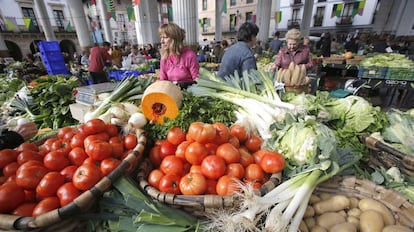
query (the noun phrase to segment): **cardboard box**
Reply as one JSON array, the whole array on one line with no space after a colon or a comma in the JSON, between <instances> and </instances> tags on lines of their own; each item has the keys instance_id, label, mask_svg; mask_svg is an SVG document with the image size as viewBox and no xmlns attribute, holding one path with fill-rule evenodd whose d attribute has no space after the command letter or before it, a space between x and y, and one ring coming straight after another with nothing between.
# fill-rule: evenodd
<instances>
[{"instance_id":1,"label":"cardboard box","mask_svg":"<svg viewBox=\"0 0 414 232\"><path fill-rule=\"evenodd\" d=\"M71 113L73 118L77 120L81 123L84 123L84 116L88 111L92 110L93 106L91 105L86 105L78 103L74 103L74 104L69 105Z\"/></svg>"}]
</instances>

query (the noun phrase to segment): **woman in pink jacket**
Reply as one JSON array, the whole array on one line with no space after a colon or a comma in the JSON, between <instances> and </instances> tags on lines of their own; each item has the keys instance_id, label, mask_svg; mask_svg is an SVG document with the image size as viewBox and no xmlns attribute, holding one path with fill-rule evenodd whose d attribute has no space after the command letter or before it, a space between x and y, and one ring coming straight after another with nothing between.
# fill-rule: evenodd
<instances>
[{"instance_id":1,"label":"woman in pink jacket","mask_svg":"<svg viewBox=\"0 0 414 232\"><path fill-rule=\"evenodd\" d=\"M199 75L199 64L195 53L190 47L184 47L185 31L177 25L173 23L163 24L159 29L159 33L161 42L161 50L160 73L160 80L169 80L179 85L182 89L186 89L190 85L195 83Z\"/></svg>"}]
</instances>

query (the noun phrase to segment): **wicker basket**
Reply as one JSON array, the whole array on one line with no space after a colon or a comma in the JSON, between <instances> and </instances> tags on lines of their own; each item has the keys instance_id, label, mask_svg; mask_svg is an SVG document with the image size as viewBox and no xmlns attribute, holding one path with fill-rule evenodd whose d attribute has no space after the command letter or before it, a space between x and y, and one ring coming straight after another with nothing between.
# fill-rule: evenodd
<instances>
[{"instance_id":1,"label":"wicker basket","mask_svg":"<svg viewBox=\"0 0 414 232\"><path fill-rule=\"evenodd\" d=\"M228 208L233 207L238 205L238 199L234 196L205 195L177 195L161 192L155 188L149 185L147 181L147 177L153 168L151 163L148 159L144 159L140 164L138 172L137 177L139 183L139 187L147 194L152 198L162 203L181 209L190 213L195 216L200 217L205 216L205 213L210 211L214 209L223 208ZM261 188L256 191L256 194L262 196L268 192L276 187L281 181L281 174L273 174L265 184L263 184Z\"/></svg>"},{"instance_id":2,"label":"wicker basket","mask_svg":"<svg viewBox=\"0 0 414 232\"><path fill-rule=\"evenodd\" d=\"M387 189L383 186L377 184L366 179L360 179L353 176L336 176L321 184L316 188L315 193L327 193L343 195L360 199L369 198L376 200L382 203L391 210L397 223L414 229L414 205L409 202L407 198L395 191L390 189Z\"/></svg>"},{"instance_id":3,"label":"wicker basket","mask_svg":"<svg viewBox=\"0 0 414 232\"><path fill-rule=\"evenodd\" d=\"M96 185L89 190L84 192L71 203L65 206L48 212L36 217L26 217L4 214L0 214L0 231L19 231L23 230L54 231L85 231L85 221L74 219L76 215L86 212L92 209L96 199L109 189L114 181L119 177L125 173L129 173L133 169L137 162L135 162L142 158L146 143L147 140L144 131L137 133L138 142L137 146L123 159L120 165L109 174L101 179Z\"/></svg>"}]
</instances>

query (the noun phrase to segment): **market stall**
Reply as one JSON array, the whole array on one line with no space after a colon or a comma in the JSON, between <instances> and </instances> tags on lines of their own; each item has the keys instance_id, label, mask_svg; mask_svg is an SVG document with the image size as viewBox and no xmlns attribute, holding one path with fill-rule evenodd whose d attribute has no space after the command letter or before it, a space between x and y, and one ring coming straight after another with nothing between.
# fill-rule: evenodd
<instances>
[{"instance_id":1,"label":"market stall","mask_svg":"<svg viewBox=\"0 0 414 232\"><path fill-rule=\"evenodd\" d=\"M61 203L61 195L52 195L60 201L48 210L35 214L22 214L13 212L25 199L1 211L0 229L12 230L36 229L50 231L53 225L75 225L72 231L78 231L88 227L95 231L248 231L280 231L286 229L308 231L314 228L341 229L348 231L363 231L367 228L392 229L411 232L414 227L414 205L412 174L412 126L414 122L411 111L394 110L385 112L362 97L353 95L342 98L331 97L327 91L318 91L315 95L291 92L277 93L274 87L273 75L267 72L255 71L241 79L222 80L206 69L201 69L197 83L182 91L173 83L152 78L137 78L133 75L124 76L114 85L102 87L105 91L99 92L95 86L82 86L75 81L69 90L64 89L66 81L75 80L69 77L45 77L35 80L35 86L26 90L27 97L38 95L31 107L19 107L19 114L2 115L7 121L19 116L26 117L38 123L39 128L49 127L52 133L40 135L24 144L35 144L38 153L47 156L46 148L67 149L68 155L60 155L68 160L67 166L76 165L70 154L78 146L83 147L85 155L78 159L78 171L88 157L100 170L106 158L119 161L115 168L105 172L85 187L75 186L79 193ZM90 106L70 122L57 120L55 124L47 124L51 115L69 118L64 110L52 111L63 97L54 97L57 93L64 94L68 101L61 105L70 113L69 105L77 103ZM396 155L401 160L398 167L385 165L375 159L381 152ZM8 150L16 155L14 160L2 162L2 177L8 177L6 165L19 162L22 147ZM24 190L36 191L37 184L32 181L30 189L18 182L14 186L23 198ZM10 194L5 194L3 179L0 195L0 206L4 207ZM34 107L43 97L47 104L41 104L43 111L34 111ZM16 105L14 95L5 101L11 109ZM30 198L32 207L37 206L42 198ZM47 90L55 90L52 95L39 91L47 84ZM62 167L54 169L58 173L66 167ZM44 166L45 157L37 167ZM61 141L51 146L52 141ZM42 170L45 175L50 170Z\"/></svg>"}]
</instances>

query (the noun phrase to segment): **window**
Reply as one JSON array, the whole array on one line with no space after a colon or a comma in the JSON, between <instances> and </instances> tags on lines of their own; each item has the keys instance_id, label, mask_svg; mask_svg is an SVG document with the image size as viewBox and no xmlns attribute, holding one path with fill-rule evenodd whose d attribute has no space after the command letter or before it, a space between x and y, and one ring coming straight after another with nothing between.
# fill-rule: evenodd
<instances>
[{"instance_id":1,"label":"window","mask_svg":"<svg viewBox=\"0 0 414 232\"><path fill-rule=\"evenodd\" d=\"M249 4L255 2L252 0L246 0L246 3Z\"/></svg>"},{"instance_id":2,"label":"window","mask_svg":"<svg viewBox=\"0 0 414 232\"><path fill-rule=\"evenodd\" d=\"M118 14L117 17L118 26L121 31L125 30L126 29L125 16L124 14Z\"/></svg>"},{"instance_id":3,"label":"window","mask_svg":"<svg viewBox=\"0 0 414 232\"><path fill-rule=\"evenodd\" d=\"M314 26L322 26L324 11L325 11L325 7L317 7L316 13L314 17Z\"/></svg>"},{"instance_id":4,"label":"window","mask_svg":"<svg viewBox=\"0 0 414 232\"><path fill-rule=\"evenodd\" d=\"M61 10L53 10L53 15L56 22L56 26L57 26L59 31L63 31L65 30L64 19L63 11Z\"/></svg>"},{"instance_id":5,"label":"window","mask_svg":"<svg viewBox=\"0 0 414 232\"><path fill-rule=\"evenodd\" d=\"M253 17L253 13L251 12L246 12L245 16L246 22L250 22L254 23Z\"/></svg>"},{"instance_id":6,"label":"window","mask_svg":"<svg viewBox=\"0 0 414 232\"><path fill-rule=\"evenodd\" d=\"M121 41L122 39L121 44L122 44L126 42L128 42L128 36L127 32L121 32Z\"/></svg>"},{"instance_id":7,"label":"window","mask_svg":"<svg viewBox=\"0 0 414 232\"><path fill-rule=\"evenodd\" d=\"M318 2L326 2L326 0L318 0Z\"/></svg>"},{"instance_id":8,"label":"window","mask_svg":"<svg viewBox=\"0 0 414 232\"><path fill-rule=\"evenodd\" d=\"M203 0L202 3L202 9L203 11L207 10L207 0Z\"/></svg>"},{"instance_id":9,"label":"window","mask_svg":"<svg viewBox=\"0 0 414 232\"><path fill-rule=\"evenodd\" d=\"M297 21L299 18L299 20L301 19L297 16L301 15L298 13L300 13L300 9L293 9L292 12L292 21Z\"/></svg>"},{"instance_id":10,"label":"window","mask_svg":"<svg viewBox=\"0 0 414 232\"><path fill-rule=\"evenodd\" d=\"M348 17L352 16L352 12L354 7L354 3L349 3L345 4L343 11L342 16L346 16Z\"/></svg>"},{"instance_id":11,"label":"window","mask_svg":"<svg viewBox=\"0 0 414 232\"><path fill-rule=\"evenodd\" d=\"M230 6L235 6L236 4L236 0L230 0Z\"/></svg>"},{"instance_id":12,"label":"window","mask_svg":"<svg viewBox=\"0 0 414 232\"><path fill-rule=\"evenodd\" d=\"M29 31L34 32L39 32L39 26L35 16L33 8L30 8L22 7L22 11L23 17L28 18L32 18L33 28L29 28Z\"/></svg>"},{"instance_id":13,"label":"window","mask_svg":"<svg viewBox=\"0 0 414 232\"><path fill-rule=\"evenodd\" d=\"M236 16L237 18L236 14L230 14L230 31L234 31L236 28Z\"/></svg>"},{"instance_id":14,"label":"window","mask_svg":"<svg viewBox=\"0 0 414 232\"><path fill-rule=\"evenodd\" d=\"M294 4L302 4L302 0L294 0Z\"/></svg>"}]
</instances>

